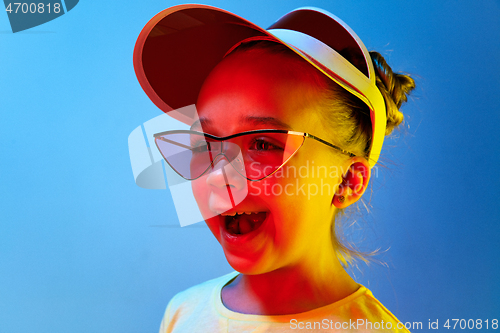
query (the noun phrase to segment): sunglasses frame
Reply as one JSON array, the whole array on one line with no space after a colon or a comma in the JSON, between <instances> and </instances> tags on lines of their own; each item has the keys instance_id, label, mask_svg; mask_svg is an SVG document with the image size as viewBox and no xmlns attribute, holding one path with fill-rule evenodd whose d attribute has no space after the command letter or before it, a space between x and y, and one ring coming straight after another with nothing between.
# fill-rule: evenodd
<instances>
[{"instance_id":1,"label":"sunglasses frame","mask_svg":"<svg viewBox=\"0 0 500 333\"><path fill-rule=\"evenodd\" d=\"M298 136L302 136L304 138L300 146L274 171L268 175L259 179L251 179L243 175L241 176L250 181L259 181L271 176L281 169L298 151L303 145L306 138L311 138L325 145L351 157L357 156L356 155L318 137L308 133L288 130L270 129L261 129L259 130L255 130L247 131L223 137L220 137L202 132L190 130L173 130L157 133L153 135L158 150L167 163L178 175L187 180L195 180L206 174L216 157L223 153L222 152L218 154L212 159L211 163L207 166L206 170L202 172L200 176L190 179L183 176L170 164L168 160L163 154L157 143L157 139L167 142L173 143L173 142L162 139L162 136L168 134L192 134L203 135L203 136L217 141L222 142L238 137L251 134L279 133ZM238 171L237 171L240 175L242 174ZM186 146L185 148L191 148Z\"/></svg>"}]
</instances>

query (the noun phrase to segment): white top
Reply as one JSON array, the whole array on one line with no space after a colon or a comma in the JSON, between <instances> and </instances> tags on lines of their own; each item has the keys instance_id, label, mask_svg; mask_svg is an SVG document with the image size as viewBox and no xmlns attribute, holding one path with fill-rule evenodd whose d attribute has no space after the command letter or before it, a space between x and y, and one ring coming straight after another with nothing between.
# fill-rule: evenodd
<instances>
[{"instance_id":1,"label":"white top","mask_svg":"<svg viewBox=\"0 0 500 333\"><path fill-rule=\"evenodd\" d=\"M346 332L409 332L372 294L366 287L362 286L355 292L342 300L319 308L297 314L268 316L237 313L226 308L222 302L221 295L222 288L236 277L239 273L233 272L190 288L174 296L168 305L160 327L160 333L180 332L184 333L241 332Z\"/></svg>"}]
</instances>

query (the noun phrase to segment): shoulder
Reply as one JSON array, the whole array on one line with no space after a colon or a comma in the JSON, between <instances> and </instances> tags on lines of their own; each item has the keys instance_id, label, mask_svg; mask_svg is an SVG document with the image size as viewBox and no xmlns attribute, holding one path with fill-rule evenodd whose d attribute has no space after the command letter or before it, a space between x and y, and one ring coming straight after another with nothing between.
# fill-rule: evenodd
<instances>
[{"instance_id":1,"label":"shoulder","mask_svg":"<svg viewBox=\"0 0 500 333\"><path fill-rule=\"evenodd\" d=\"M175 295L170 301L165 312L161 325L161 329L160 332L169 332L168 327L179 326L189 318L200 318L214 316L215 307L214 305L217 292L228 282L233 278L237 276L238 272L232 272L222 276L202 283L189 288Z\"/></svg>"},{"instance_id":2,"label":"shoulder","mask_svg":"<svg viewBox=\"0 0 500 333\"><path fill-rule=\"evenodd\" d=\"M354 298L349 305L352 311L354 310L357 314L354 319L359 323L358 328L376 331L399 332L409 332L399 320L377 299L373 296L372 292L362 285L358 293L358 297Z\"/></svg>"}]
</instances>

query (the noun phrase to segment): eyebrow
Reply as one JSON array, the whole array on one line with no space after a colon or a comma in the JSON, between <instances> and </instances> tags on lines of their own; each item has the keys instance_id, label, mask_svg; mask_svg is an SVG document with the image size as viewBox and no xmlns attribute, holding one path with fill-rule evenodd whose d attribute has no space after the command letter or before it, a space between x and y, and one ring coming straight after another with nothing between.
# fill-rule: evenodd
<instances>
[{"instance_id":1,"label":"eyebrow","mask_svg":"<svg viewBox=\"0 0 500 333\"><path fill-rule=\"evenodd\" d=\"M251 124L256 125L270 125L279 129L283 129L292 130L291 126L280 120L276 118L272 117L263 117L253 116L249 116L243 119L247 122L253 123Z\"/></svg>"},{"instance_id":2,"label":"eyebrow","mask_svg":"<svg viewBox=\"0 0 500 333\"><path fill-rule=\"evenodd\" d=\"M202 128L207 125L209 125L213 122L211 120L203 117L202 117L197 120L191 125L190 130L192 130L197 127L201 127Z\"/></svg>"},{"instance_id":3,"label":"eyebrow","mask_svg":"<svg viewBox=\"0 0 500 333\"><path fill-rule=\"evenodd\" d=\"M249 123L255 126L262 125L269 125L274 128L281 129L292 130L292 127L284 122L276 118L272 117L246 116L248 117L243 118L242 121L243 122ZM198 127L204 128L212 125L213 123L209 118L201 117L192 124L190 128L192 130Z\"/></svg>"}]
</instances>

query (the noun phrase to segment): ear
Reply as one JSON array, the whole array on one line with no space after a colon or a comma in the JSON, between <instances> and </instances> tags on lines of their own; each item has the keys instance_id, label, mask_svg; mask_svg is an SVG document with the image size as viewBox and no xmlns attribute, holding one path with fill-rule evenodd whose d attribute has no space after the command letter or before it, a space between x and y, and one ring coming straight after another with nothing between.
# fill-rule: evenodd
<instances>
[{"instance_id":1,"label":"ear","mask_svg":"<svg viewBox=\"0 0 500 333\"><path fill-rule=\"evenodd\" d=\"M338 208L344 208L359 200L366 189L370 178L370 167L366 159L360 157L356 157L351 160L351 164L347 172L343 177L342 182L339 186L337 191L333 199L334 206Z\"/></svg>"}]
</instances>

